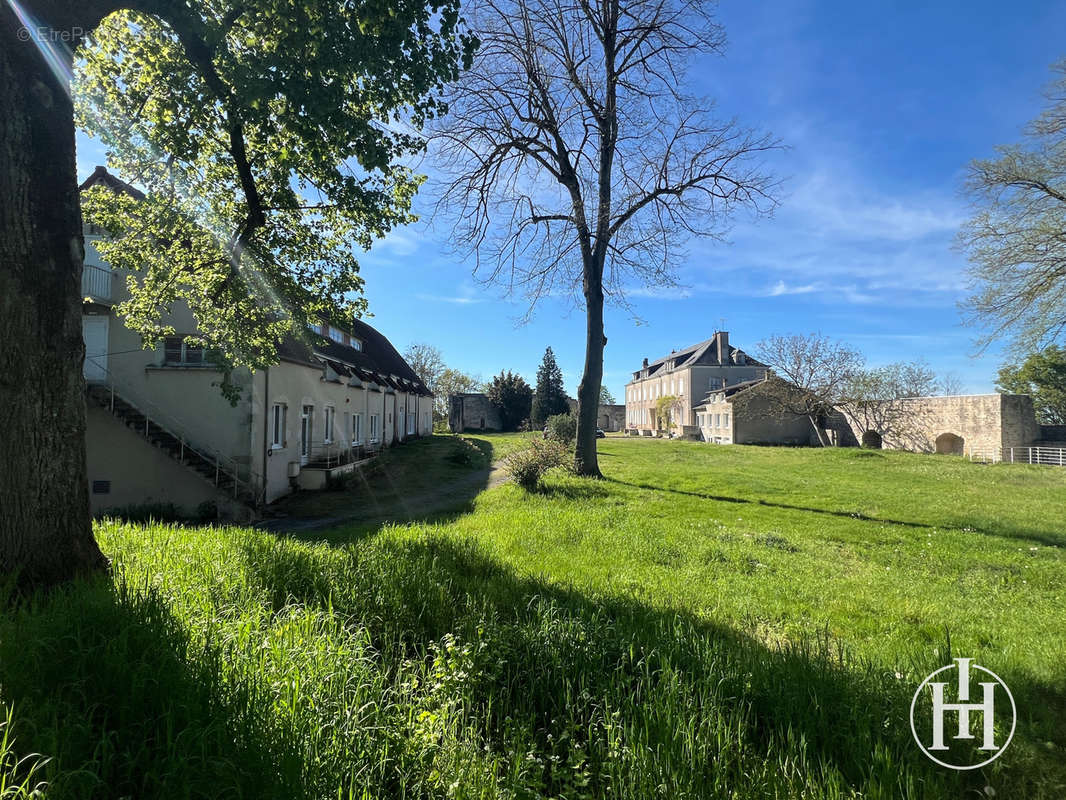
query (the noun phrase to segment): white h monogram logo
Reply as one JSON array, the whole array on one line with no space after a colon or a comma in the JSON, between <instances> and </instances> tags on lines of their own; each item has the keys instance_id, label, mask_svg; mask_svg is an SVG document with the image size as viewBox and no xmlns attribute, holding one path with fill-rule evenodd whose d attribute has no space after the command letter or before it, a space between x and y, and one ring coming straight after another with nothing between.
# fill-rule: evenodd
<instances>
[{"instance_id":1,"label":"white h monogram logo","mask_svg":"<svg viewBox=\"0 0 1066 800\"><path fill-rule=\"evenodd\" d=\"M1013 697L1003 681L989 670L974 663L972 658L955 658L953 664L940 668L927 677L915 693L911 706L911 722L912 732L921 749L936 763L955 769L966 770L983 766L998 757L1010 742L1013 736L1016 719L1016 710ZM980 712L982 720L981 746L977 749L993 753L988 759L977 764L953 764L940 759L933 753L951 750L944 742L944 720L946 712L955 712L958 716L957 732L953 739L974 739L971 729L971 712ZM995 693L997 685L1003 688L1010 702L1012 717L1010 733L1001 747L996 745L994 725ZM930 686L932 701L932 744L927 748L918 734L915 724L915 710L918 699L926 685ZM958 668L957 702L945 702L945 688L949 683L934 680L940 673ZM978 682L983 691L981 702L970 702L971 682L971 669L982 672L994 680Z\"/></svg>"},{"instance_id":2,"label":"white h monogram logo","mask_svg":"<svg viewBox=\"0 0 1066 800\"><path fill-rule=\"evenodd\" d=\"M998 749L994 743L994 702L995 682L983 682L979 684L983 689L983 699L981 703L968 703L970 688L970 663L973 659L965 658L956 658L959 670L958 685L958 703L944 703L944 689L947 684L938 682L930 683L933 699L933 741L930 750L946 750L950 749L943 743L944 712L949 711L958 711L958 732L955 739L971 739L975 737L970 733L969 716L971 711L981 711L983 719L983 744L979 749L988 751Z\"/></svg>"}]
</instances>

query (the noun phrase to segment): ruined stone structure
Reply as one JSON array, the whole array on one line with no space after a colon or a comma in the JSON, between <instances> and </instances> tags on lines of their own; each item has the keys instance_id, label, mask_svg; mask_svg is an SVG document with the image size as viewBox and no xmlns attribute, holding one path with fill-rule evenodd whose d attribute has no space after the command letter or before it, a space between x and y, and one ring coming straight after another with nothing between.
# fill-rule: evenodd
<instances>
[{"instance_id":1,"label":"ruined stone structure","mask_svg":"<svg viewBox=\"0 0 1066 800\"><path fill-rule=\"evenodd\" d=\"M453 433L473 431L498 431L502 429L499 413L490 401L487 395L482 393L463 393L449 396L449 430ZM599 405L597 412L597 426L607 432L620 432L624 428L625 405ZM566 397L571 413L576 414L577 399Z\"/></svg>"},{"instance_id":2,"label":"ruined stone structure","mask_svg":"<svg viewBox=\"0 0 1066 800\"><path fill-rule=\"evenodd\" d=\"M597 427L606 432L615 432L622 431L625 425L626 408L624 404L600 404L597 410ZM572 415L577 415L578 401L574 398L566 397Z\"/></svg>"},{"instance_id":3,"label":"ruined stone structure","mask_svg":"<svg viewBox=\"0 0 1066 800\"><path fill-rule=\"evenodd\" d=\"M483 393L464 393L451 395L449 399L449 430L453 433L461 433L465 431L497 431L502 430L502 423L497 409L490 401L487 395Z\"/></svg>"}]
</instances>

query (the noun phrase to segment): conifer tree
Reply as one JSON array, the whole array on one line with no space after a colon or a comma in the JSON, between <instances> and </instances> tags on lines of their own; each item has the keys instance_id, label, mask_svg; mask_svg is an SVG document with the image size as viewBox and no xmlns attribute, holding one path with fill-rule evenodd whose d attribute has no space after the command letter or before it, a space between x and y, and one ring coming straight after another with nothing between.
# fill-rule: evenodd
<instances>
[{"instance_id":1,"label":"conifer tree","mask_svg":"<svg viewBox=\"0 0 1066 800\"><path fill-rule=\"evenodd\" d=\"M530 418L533 426L538 427L542 426L548 418L554 415L569 412L569 407L563 383L562 372L557 363L550 345L546 350L536 376L536 387L533 399Z\"/></svg>"}]
</instances>

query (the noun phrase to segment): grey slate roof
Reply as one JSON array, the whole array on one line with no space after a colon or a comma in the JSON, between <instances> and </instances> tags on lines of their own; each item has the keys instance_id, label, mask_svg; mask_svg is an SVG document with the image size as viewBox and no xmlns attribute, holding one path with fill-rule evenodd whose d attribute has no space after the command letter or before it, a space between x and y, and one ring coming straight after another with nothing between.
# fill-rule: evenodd
<instances>
[{"instance_id":1,"label":"grey slate roof","mask_svg":"<svg viewBox=\"0 0 1066 800\"><path fill-rule=\"evenodd\" d=\"M721 388L710 390L699 404L693 408L701 407L709 403L714 395L723 394L725 398L729 398L741 392L745 391L765 382L766 378L759 378L741 382Z\"/></svg>"},{"instance_id":2,"label":"grey slate roof","mask_svg":"<svg viewBox=\"0 0 1066 800\"><path fill-rule=\"evenodd\" d=\"M718 340L713 337L670 354L648 364L647 371L649 377L661 373L698 365L717 365L721 363L733 364L733 355L738 352L743 353L746 359L745 366L767 367L743 351L730 345L726 346L727 351L725 359L720 359L718 351ZM670 361L674 361L673 370L665 368ZM634 374L639 375L645 368L643 367Z\"/></svg>"},{"instance_id":3,"label":"grey slate roof","mask_svg":"<svg viewBox=\"0 0 1066 800\"><path fill-rule=\"evenodd\" d=\"M279 357L313 366L320 366L323 361L340 375L353 374L364 380L386 385L403 392L432 397L431 392L384 335L363 321L355 319L354 324L345 326L352 336L362 341L363 350L358 350L318 335L308 332L306 341L301 341L291 335L280 343L278 349Z\"/></svg>"}]
</instances>

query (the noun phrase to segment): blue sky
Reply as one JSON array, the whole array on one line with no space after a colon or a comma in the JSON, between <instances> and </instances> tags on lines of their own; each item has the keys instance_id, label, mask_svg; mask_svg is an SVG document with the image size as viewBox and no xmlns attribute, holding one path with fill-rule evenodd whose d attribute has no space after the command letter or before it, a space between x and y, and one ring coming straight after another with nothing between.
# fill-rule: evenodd
<instances>
[{"instance_id":1,"label":"blue sky","mask_svg":"<svg viewBox=\"0 0 1066 800\"><path fill-rule=\"evenodd\" d=\"M974 358L976 330L962 325L957 303L966 296L965 259L951 248L956 230L968 212L959 188L965 166L971 158L991 156L995 145L1018 140L1022 126L1039 112L1050 63L1066 55L1066 3L1059 1L923 3L722 0L719 15L730 40L725 56L697 64L695 92L716 98L720 113L772 131L790 147L773 158L771 168L785 180L781 207L773 218L756 222L738 215L726 243L694 241L677 267L684 290L634 293L630 298L639 322L623 309L608 309L604 380L616 397L643 357L655 358L706 338L724 324L734 345L749 349L770 334L816 331L847 341L865 353L871 364L922 357L939 372L956 372L968 392L991 392L1002 355L996 347ZM477 282L468 264L447 255L448 230L421 223L394 233L361 258L373 323L401 350L414 341L439 346L448 365L486 377L508 368L533 379L545 346L553 346L570 392L576 392L584 357L584 313L559 299L543 300L530 323L519 324L527 306ZM83 179L102 158L98 144L79 135L79 174Z\"/></svg>"}]
</instances>

